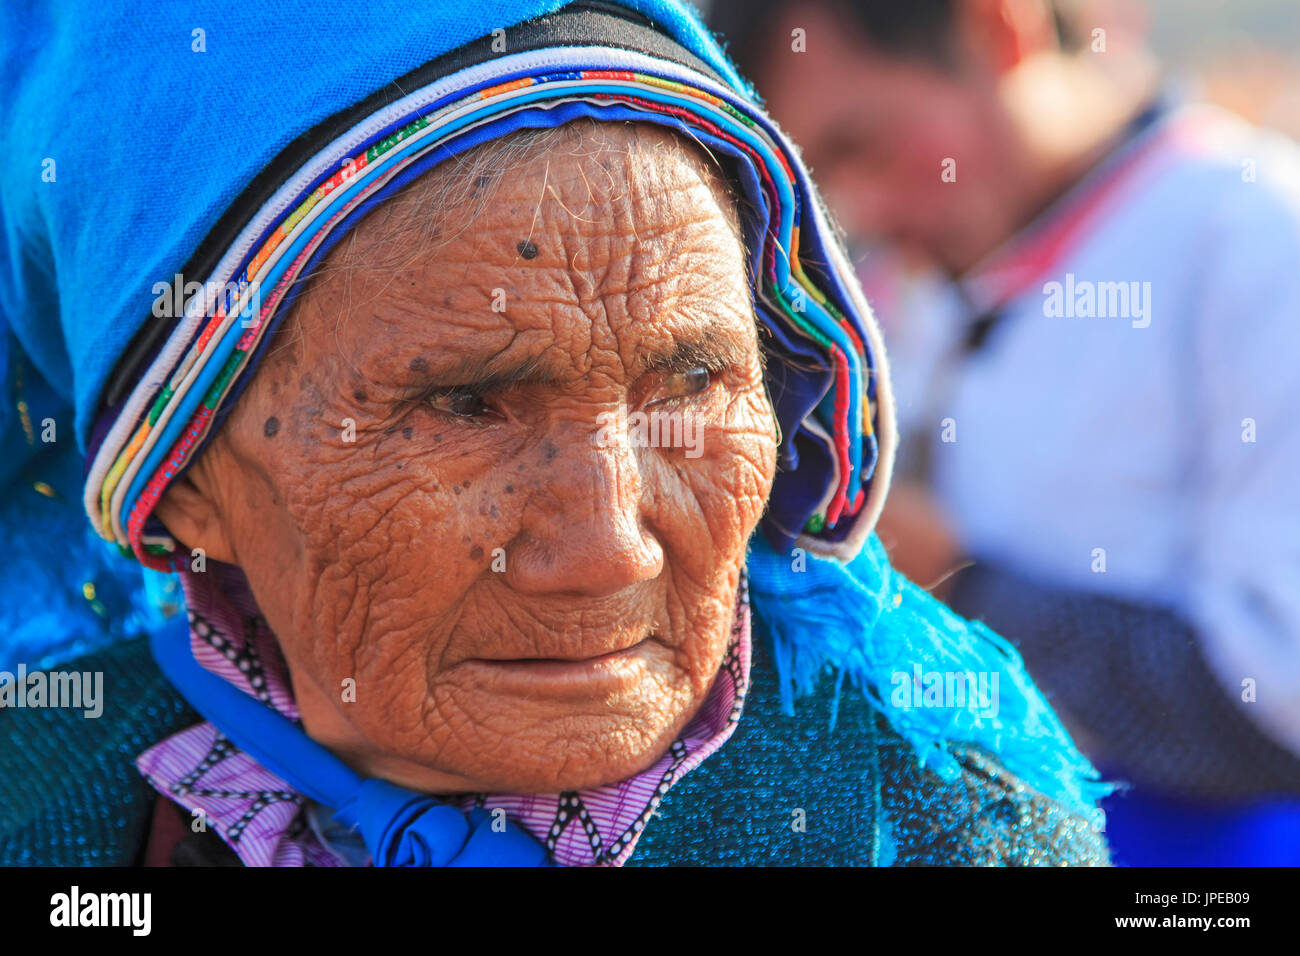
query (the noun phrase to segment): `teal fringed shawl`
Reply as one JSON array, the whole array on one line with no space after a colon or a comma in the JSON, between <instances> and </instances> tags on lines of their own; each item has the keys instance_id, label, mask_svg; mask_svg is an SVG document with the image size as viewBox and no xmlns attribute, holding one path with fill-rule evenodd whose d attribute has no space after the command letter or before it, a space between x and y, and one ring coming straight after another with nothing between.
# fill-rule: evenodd
<instances>
[{"instance_id":1,"label":"teal fringed shawl","mask_svg":"<svg viewBox=\"0 0 1300 956\"><path fill-rule=\"evenodd\" d=\"M826 667L837 672L836 703L845 677L884 714L896 732L916 749L921 764L949 781L961 771L951 751L955 745L975 745L996 756L1007 769L1044 794L1094 821L1101 818L1095 803L1112 791L1078 749L1028 674L1017 650L981 623L960 618L933 597L892 569L878 537L873 534L858 557L848 564L799 550L779 555L760 533L751 540L748 564L752 607L764 630L771 635L783 709L792 714L795 698L811 691ZM954 706L917 706L914 676L919 670L927 687L936 673L943 679L975 676L975 686L992 690L991 699Z\"/></svg>"}]
</instances>

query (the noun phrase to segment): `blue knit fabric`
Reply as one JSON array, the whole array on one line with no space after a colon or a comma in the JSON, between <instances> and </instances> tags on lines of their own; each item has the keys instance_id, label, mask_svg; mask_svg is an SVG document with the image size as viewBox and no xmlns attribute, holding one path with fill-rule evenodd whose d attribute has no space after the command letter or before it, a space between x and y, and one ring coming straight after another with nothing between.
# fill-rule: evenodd
<instances>
[{"instance_id":1,"label":"blue knit fabric","mask_svg":"<svg viewBox=\"0 0 1300 956\"><path fill-rule=\"evenodd\" d=\"M119 641L101 651L61 663L62 670L102 674L102 715L88 720L78 708L0 708L0 866L126 866L138 860L148 832L151 812L157 796L133 764L134 758L159 740L197 722L198 718L153 663L145 639Z\"/></svg>"},{"instance_id":2,"label":"blue knit fabric","mask_svg":"<svg viewBox=\"0 0 1300 956\"><path fill-rule=\"evenodd\" d=\"M1095 822L1035 789L998 759L977 746L952 748L955 772L943 777L919 763L917 753L864 694L842 694L837 676L829 670L818 675L791 708L782 698L770 636L755 627L751 686L743 715L731 740L667 792L628 865L765 866L968 866L1107 865L1106 842Z\"/></svg>"}]
</instances>

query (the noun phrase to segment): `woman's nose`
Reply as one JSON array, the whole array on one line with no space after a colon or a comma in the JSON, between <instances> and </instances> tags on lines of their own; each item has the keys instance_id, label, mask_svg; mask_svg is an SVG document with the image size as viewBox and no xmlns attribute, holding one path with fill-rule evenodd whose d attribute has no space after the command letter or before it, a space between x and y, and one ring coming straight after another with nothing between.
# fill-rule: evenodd
<instances>
[{"instance_id":1,"label":"woman's nose","mask_svg":"<svg viewBox=\"0 0 1300 956\"><path fill-rule=\"evenodd\" d=\"M664 552L656 537L643 524L644 487L637 453L624 438L605 445L593 439L576 439L563 446L553 446L544 492L531 498L514 555L507 554L507 582L517 591L531 594L568 592L593 597L605 596L657 577L663 570Z\"/></svg>"}]
</instances>

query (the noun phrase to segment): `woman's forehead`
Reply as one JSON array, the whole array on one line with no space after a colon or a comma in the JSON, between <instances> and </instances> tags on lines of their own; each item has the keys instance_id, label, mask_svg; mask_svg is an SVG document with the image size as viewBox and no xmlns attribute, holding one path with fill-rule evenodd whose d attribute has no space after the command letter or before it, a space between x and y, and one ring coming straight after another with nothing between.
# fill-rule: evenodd
<instances>
[{"instance_id":1,"label":"woman's forehead","mask_svg":"<svg viewBox=\"0 0 1300 956\"><path fill-rule=\"evenodd\" d=\"M708 339L754 340L754 320L744 247L737 233L734 207L726 189L689 150L669 147L670 134L639 136L629 127L619 127L588 145L525 156L489 186L475 173L469 196L454 205L435 208L436 186L409 197L397 212L362 222L351 241L340 246L298 308L303 322L333 322L333 336L355 356L357 364L396 376L416 358L433 367L443 357L458 368L510 351L512 363L545 361L558 376L563 355L580 370L584 355L597 351L618 355L629 371L650 356L667 357L678 340L703 344Z\"/></svg>"},{"instance_id":2,"label":"woman's forehead","mask_svg":"<svg viewBox=\"0 0 1300 956\"><path fill-rule=\"evenodd\" d=\"M531 232L547 228L562 236L568 219L589 220L591 225L609 224L630 232L632 240L643 237L634 227L640 223L651 236L666 200L685 190L710 214L721 213L740 235L735 196L716 159L682 135L651 124L607 123L585 120L550 129L520 131L481 145L429 171L399 195L386 202L380 215L369 217L359 225L357 244L407 246L416 235L443 242L507 223L516 228L525 220ZM521 239L515 252L528 258L534 251Z\"/></svg>"},{"instance_id":3,"label":"woman's forehead","mask_svg":"<svg viewBox=\"0 0 1300 956\"><path fill-rule=\"evenodd\" d=\"M476 262L462 271L442 258L384 277L376 272L338 299L325 293L301 310L308 353L338 350L368 379L393 382L461 384L496 381L559 382L583 377L596 368L629 379L651 367L675 368L690 360L713 367L750 364L758 352L756 323L742 259L702 240L683 244L676 269L645 266L604 254L610 244L595 242L585 261L571 265L564 254L573 244L559 243L548 256L546 240L539 235L537 258L515 264Z\"/></svg>"}]
</instances>

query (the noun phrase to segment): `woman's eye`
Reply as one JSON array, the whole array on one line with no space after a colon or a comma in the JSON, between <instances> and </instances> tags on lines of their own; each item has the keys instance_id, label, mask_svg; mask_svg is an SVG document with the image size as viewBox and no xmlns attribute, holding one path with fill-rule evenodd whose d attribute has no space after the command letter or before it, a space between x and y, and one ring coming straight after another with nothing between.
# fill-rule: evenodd
<instances>
[{"instance_id":1,"label":"woman's eye","mask_svg":"<svg viewBox=\"0 0 1300 956\"><path fill-rule=\"evenodd\" d=\"M708 368L698 367L687 371L668 375L664 382L664 390L669 398L683 397L698 394L706 390L712 382L712 374Z\"/></svg>"},{"instance_id":2,"label":"woman's eye","mask_svg":"<svg viewBox=\"0 0 1300 956\"><path fill-rule=\"evenodd\" d=\"M481 396L470 392L458 391L450 391L433 395L426 400L431 407L448 415L460 418L480 418L492 411Z\"/></svg>"}]
</instances>

